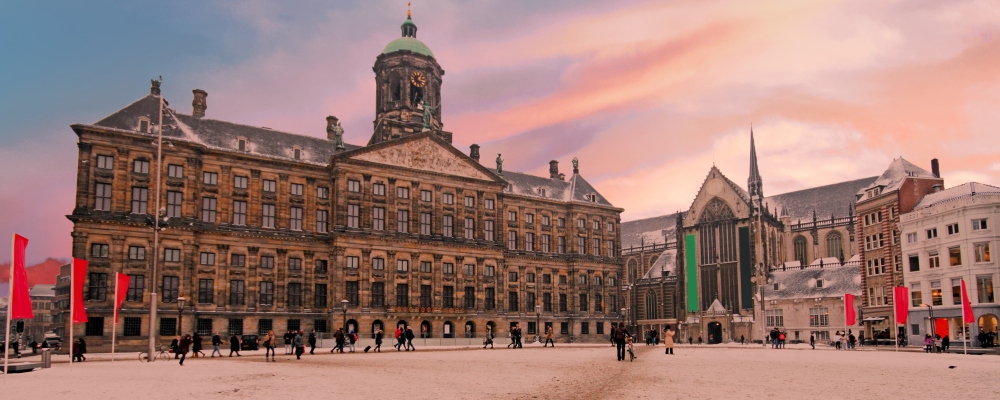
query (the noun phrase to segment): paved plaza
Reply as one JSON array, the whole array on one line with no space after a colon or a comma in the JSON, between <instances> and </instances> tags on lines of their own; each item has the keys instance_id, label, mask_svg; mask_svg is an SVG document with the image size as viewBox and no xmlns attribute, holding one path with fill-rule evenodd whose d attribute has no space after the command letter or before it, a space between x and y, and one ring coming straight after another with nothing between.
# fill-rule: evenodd
<instances>
[{"instance_id":1,"label":"paved plaza","mask_svg":"<svg viewBox=\"0 0 1000 400\"><path fill-rule=\"evenodd\" d=\"M57 363L51 369L6 376L3 393L36 398L113 399L284 398L369 398L373 396L412 399L547 399L649 398L654 399L726 398L837 399L857 398L865 389L896 398L984 398L995 392L1000 374L1000 357L926 354L912 351L861 350L848 352L798 349L774 350L758 347L679 346L674 356L663 355L663 347L649 347L640 344L635 347L638 358L633 362L616 362L613 347L592 345L541 348L531 344L523 349L422 349L416 352L397 352L391 348L382 354L361 353L304 355L302 361L279 353L278 362L266 363L259 352L245 352L243 357L188 359L182 367L175 362L139 363L133 352L112 363L103 355L91 355L88 362L72 365Z\"/></svg>"}]
</instances>

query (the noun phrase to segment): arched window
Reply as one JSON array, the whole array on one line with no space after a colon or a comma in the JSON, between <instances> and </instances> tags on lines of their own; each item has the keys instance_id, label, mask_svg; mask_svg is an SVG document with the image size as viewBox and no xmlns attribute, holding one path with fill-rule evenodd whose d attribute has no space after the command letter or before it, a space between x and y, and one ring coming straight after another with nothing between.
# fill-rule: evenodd
<instances>
[{"instance_id":1,"label":"arched window","mask_svg":"<svg viewBox=\"0 0 1000 400\"><path fill-rule=\"evenodd\" d=\"M657 314L657 299L655 294L652 291L648 291L646 296L645 303L645 318L648 320L653 320L658 318Z\"/></svg>"},{"instance_id":2,"label":"arched window","mask_svg":"<svg viewBox=\"0 0 1000 400\"><path fill-rule=\"evenodd\" d=\"M473 322L469 321L465 323L465 337L468 338L472 338L476 337L475 325Z\"/></svg>"},{"instance_id":3,"label":"arched window","mask_svg":"<svg viewBox=\"0 0 1000 400\"><path fill-rule=\"evenodd\" d=\"M401 85L397 77L397 79L393 80L392 86L391 89L392 96L392 100L401 100L402 96L401 87Z\"/></svg>"},{"instance_id":4,"label":"arched window","mask_svg":"<svg viewBox=\"0 0 1000 400\"><path fill-rule=\"evenodd\" d=\"M382 321L380 320L375 320L372 324L371 334L371 338L375 339L375 335L378 330L382 330L384 337L387 333L384 330L384 325ZM393 332L388 332L389 335L393 334Z\"/></svg>"},{"instance_id":5,"label":"arched window","mask_svg":"<svg viewBox=\"0 0 1000 400\"><path fill-rule=\"evenodd\" d=\"M803 236L799 235L794 240L794 256L801 264L803 266L807 265L807 241Z\"/></svg>"},{"instance_id":6,"label":"arched window","mask_svg":"<svg viewBox=\"0 0 1000 400\"><path fill-rule=\"evenodd\" d=\"M432 333L431 324L430 322L425 320L426 321L422 321L421 325L420 334L419 338L430 338Z\"/></svg>"},{"instance_id":7,"label":"arched window","mask_svg":"<svg viewBox=\"0 0 1000 400\"><path fill-rule=\"evenodd\" d=\"M443 337L446 338L454 338L454 326L451 321L446 321L443 325Z\"/></svg>"},{"instance_id":8,"label":"arched window","mask_svg":"<svg viewBox=\"0 0 1000 400\"><path fill-rule=\"evenodd\" d=\"M844 260L842 241L842 236L836 231L832 231L827 237L827 257L837 257L842 263Z\"/></svg>"},{"instance_id":9,"label":"arched window","mask_svg":"<svg viewBox=\"0 0 1000 400\"><path fill-rule=\"evenodd\" d=\"M637 269L637 263L635 259L631 259L628 263L628 271L629 283L633 283L636 281Z\"/></svg>"}]
</instances>

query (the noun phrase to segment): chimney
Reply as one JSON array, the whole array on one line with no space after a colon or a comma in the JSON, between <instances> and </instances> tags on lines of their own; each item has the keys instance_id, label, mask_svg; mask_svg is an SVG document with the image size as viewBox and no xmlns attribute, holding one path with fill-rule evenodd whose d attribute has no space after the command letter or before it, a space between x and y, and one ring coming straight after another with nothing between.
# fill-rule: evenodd
<instances>
[{"instance_id":1,"label":"chimney","mask_svg":"<svg viewBox=\"0 0 1000 400\"><path fill-rule=\"evenodd\" d=\"M192 103L193 109L192 116L196 118L201 118L205 116L205 112L207 108L207 92L201 89L193 89L193 99Z\"/></svg>"},{"instance_id":2,"label":"chimney","mask_svg":"<svg viewBox=\"0 0 1000 400\"><path fill-rule=\"evenodd\" d=\"M480 151L479 153L480 146L477 144L474 144L470 145L470 157L476 161L477 162L481 161L480 160Z\"/></svg>"},{"instance_id":3,"label":"chimney","mask_svg":"<svg viewBox=\"0 0 1000 400\"><path fill-rule=\"evenodd\" d=\"M935 158L931 160L931 165L932 173L936 178L940 178L940 169L938 159Z\"/></svg>"},{"instance_id":4,"label":"chimney","mask_svg":"<svg viewBox=\"0 0 1000 400\"><path fill-rule=\"evenodd\" d=\"M943 187L941 184L936 184L932 186L932 192L935 193L942 191Z\"/></svg>"},{"instance_id":5,"label":"chimney","mask_svg":"<svg viewBox=\"0 0 1000 400\"><path fill-rule=\"evenodd\" d=\"M553 179L560 179L559 174L558 164L559 164L557 160L552 160L549 162L549 166L550 178Z\"/></svg>"}]
</instances>

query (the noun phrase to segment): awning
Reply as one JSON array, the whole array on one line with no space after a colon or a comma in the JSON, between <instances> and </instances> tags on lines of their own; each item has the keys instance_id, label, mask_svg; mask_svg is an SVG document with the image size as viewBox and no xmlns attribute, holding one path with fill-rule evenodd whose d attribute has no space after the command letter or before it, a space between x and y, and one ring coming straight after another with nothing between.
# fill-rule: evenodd
<instances>
[{"instance_id":1,"label":"awning","mask_svg":"<svg viewBox=\"0 0 1000 400\"><path fill-rule=\"evenodd\" d=\"M881 321L886 319L886 317L867 317L863 319L864 322L868 322Z\"/></svg>"}]
</instances>

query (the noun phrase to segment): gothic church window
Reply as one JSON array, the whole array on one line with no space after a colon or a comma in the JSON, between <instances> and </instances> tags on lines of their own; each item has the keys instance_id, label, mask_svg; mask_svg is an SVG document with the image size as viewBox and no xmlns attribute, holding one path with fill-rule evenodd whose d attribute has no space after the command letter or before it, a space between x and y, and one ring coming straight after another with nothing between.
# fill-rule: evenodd
<instances>
[{"instance_id":1,"label":"gothic church window","mask_svg":"<svg viewBox=\"0 0 1000 400\"><path fill-rule=\"evenodd\" d=\"M830 233L827 237L827 257L836 257L842 262L844 261L844 257L842 243L842 236L837 232L835 231Z\"/></svg>"},{"instance_id":2,"label":"gothic church window","mask_svg":"<svg viewBox=\"0 0 1000 400\"><path fill-rule=\"evenodd\" d=\"M799 235L794 240L794 255L795 259L799 261L802 266L807 265L807 241L803 236Z\"/></svg>"},{"instance_id":3,"label":"gothic church window","mask_svg":"<svg viewBox=\"0 0 1000 400\"><path fill-rule=\"evenodd\" d=\"M646 319L650 320L658 318L657 311L657 299L655 294L651 291L647 293L645 301L645 315Z\"/></svg>"}]
</instances>

